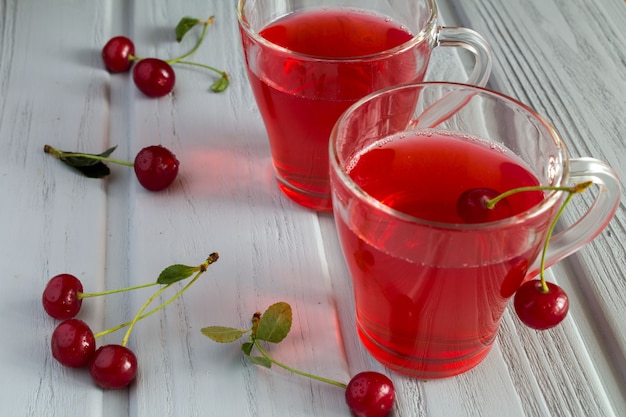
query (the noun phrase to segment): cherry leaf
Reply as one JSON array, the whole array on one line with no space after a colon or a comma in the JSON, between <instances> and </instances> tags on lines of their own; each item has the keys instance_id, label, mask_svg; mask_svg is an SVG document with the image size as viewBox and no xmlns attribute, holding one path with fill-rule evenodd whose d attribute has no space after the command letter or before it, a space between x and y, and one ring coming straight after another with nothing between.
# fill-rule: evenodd
<instances>
[{"instance_id":1,"label":"cherry leaf","mask_svg":"<svg viewBox=\"0 0 626 417\"><path fill-rule=\"evenodd\" d=\"M221 77L214 82L211 86L211 90L216 93L223 92L229 85L229 77L225 74L227 73L223 73Z\"/></svg>"},{"instance_id":2,"label":"cherry leaf","mask_svg":"<svg viewBox=\"0 0 626 417\"><path fill-rule=\"evenodd\" d=\"M90 155L107 158L116 148L116 145L99 154L83 154L83 156L70 152L58 151L49 149L47 152L52 153L61 161L65 164L77 170L87 177L92 178L101 178L110 175L110 169L105 163L97 159L91 158L88 156Z\"/></svg>"},{"instance_id":3,"label":"cherry leaf","mask_svg":"<svg viewBox=\"0 0 626 417\"><path fill-rule=\"evenodd\" d=\"M201 333L208 337L212 340L219 343L229 343L233 342L237 340L247 332L239 329L229 327L219 326L209 326L201 329Z\"/></svg>"},{"instance_id":4,"label":"cherry leaf","mask_svg":"<svg viewBox=\"0 0 626 417\"><path fill-rule=\"evenodd\" d=\"M157 284L171 284L182 280L187 278L193 274L193 273L198 271L199 267L188 266L186 265L176 264L168 267L163 270L160 274L157 280Z\"/></svg>"},{"instance_id":5,"label":"cherry leaf","mask_svg":"<svg viewBox=\"0 0 626 417\"><path fill-rule=\"evenodd\" d=\"M267 368L271 368L272 362L268 359L264 357L258 356L249 356L249 359L253 364L263 366Z\"/></svg>"},{"instance_id":6,"label":"cherry leaf","mask_svg":"<svg viewBox=\"0 0 626 417\"><path fill-rule=\"evenodd\" d=\"M251 352L254 346L254 343L252 342L247 342L243 344L241 348L244 354L248 356L252 355L251 354Z\"/></svg>"},{"instance_id":7,"label":"cherry leaf","mask_svg":"<svg viewBox=\"0 0 626 417\"><path fill-rule=\"evenodd\" d=\"M279 302L270 306L262 315L257 328L256 335L256 339L263 340L268 342L277 343L281 342L288 334L291 328L292 322L292 310L290 305L285 302Z\"/></svg>"},{"instance_id":8,"label":"cherry leaf","mask_svg":"<svg viewBox=\"0 0 626 417\"><path fill-rule=\"evenodd\" d=\"M196 18L186 16L181 19L175 29L176 38L177 42L181 42L184 37L193 27L201 22L201 20Z\"/></svg>"},{"instance_id":9,"label":"cherry leaf","mask_svg":"<svg viewBox=\"0 0 626 417\"><path fill-rule=\"evenodd\" d=\"M110 170L108 166L102 162L97 160L95 164L87 165L72 165L61 159L62 161L76 169L86 177L91 178L103 178L110 175Z\"/></svg>"},{"instance_id":10,"label":"cherry leaf","mask_svg":"<svg viewBox=\"0 0 626 417\"><path fill-rule=\"evenodd\" d=\"M76 168L86 166L90 166L100 164L102 164L102 161L87 157L90 155L107 158L118 146L114 146L99 154L83 154L87 156L78 156L71 152L60 152L59 159L65 163L71 166Z\"/></svg>"}]
</instances>

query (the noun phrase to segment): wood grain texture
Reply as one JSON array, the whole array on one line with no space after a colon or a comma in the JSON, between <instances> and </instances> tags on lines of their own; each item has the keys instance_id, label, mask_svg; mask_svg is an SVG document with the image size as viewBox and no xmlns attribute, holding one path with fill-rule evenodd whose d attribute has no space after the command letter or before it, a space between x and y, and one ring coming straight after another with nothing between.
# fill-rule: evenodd
<instances>
[{"instance_id":1,"label":"wood grain texture","mask_svg":"<svg viewBox=\"0 0 626 417\"><path fill-rule=\"evenodd\" d=\"M626 50L626 34L624 30L626 19L626 6L624 2L547 1L503 2L474 0L455 4L455 9L460 24L470 24L487 38L497 58L493 71L491 87L510 95L531 106L551 121L563 137L572 157L591 156L604 161L614 168L623 185L626 175L626 169L623 162L626 157ZM623 197L616 216L601 235L585 248L561 263L557 280L573 295L572 315L576 317L577 329L603 384L616 415L625 414L626 360L626 332L622 320L626 312L626 212ZM564 224L571 224L586 211L591 202L591 196L575 199L565 215Z\"/></svg>"},{"instance_id":2,"label":"wood grain texture","mask_svg":"<svg viewBox=\"0 0 626 417\"><path fill-rule=\"evenodd\" d=\"M325 416L348 416L341 390L273 369L263 369L246 363L237 344L219 345L202 336L200 328L213 324L247 327L252 314L281 299L294 305L294 326L288 339L270 349L277 358L308 371L344 381L360 370L373 369L389 374L396 384L398 400L392 416L626 416L626 247L626 215L623 203L606 231L583 250L551 269L550 276L566 287L572 299L572 314L561 327L541 334L528 329L507 311L495 347L482 365L460 377L424 382L387 371L366 353L355 336L352 290L331 215L308 212L285 199L275 186L264 128L247 82L236 24L235 2L190 0L186 2L109 0L104 2L0 0L0 231L0 265L4 287L0 294L0 411L6 416ZM592 156L608 162L626 179L625 161L626 40L624 3L619 1L493 0L441 1L443 22L473 27L487 38L497 55L490 86L522 100L549 118L563 135L573 156ZM52 274L74 272L90 291L148 282L170 263L198 264L213 250L221 256L197 284L164 311L141 322L131 336L130 345L138 354L141 372L131 389L113 392L95 389L87 373L60 367L49 355L50 336L55 324L40 308L41 291ZM215 75L193 68L178 67L175 94L158 100L145 98L135 89L129 74L107 74L98 53L108 38L122 33L133 38L139 56L173 57L191 46L193 39L175 43L172 28L183 15L217 18L195 60L229 71L233 85L221 95L208 91ZM42 152L45 142L69 150L98 151L117 144L116 157L130 160L142 146L159 143L171 148L181 161L180 179L165 193L148 193L139 186L130 168L112 167L113 175L105 181L83 179ZM154 290L147 289L88 301L79 316L98 331L128 320ZM454 50L444 49L435 51L428 79L463 81L465 73ZM586 210L590 198L581 198L572 205L563 223L570 223ZM124 332L107 335L102 342L119 343Z\"/></svg>"}]
</instances>

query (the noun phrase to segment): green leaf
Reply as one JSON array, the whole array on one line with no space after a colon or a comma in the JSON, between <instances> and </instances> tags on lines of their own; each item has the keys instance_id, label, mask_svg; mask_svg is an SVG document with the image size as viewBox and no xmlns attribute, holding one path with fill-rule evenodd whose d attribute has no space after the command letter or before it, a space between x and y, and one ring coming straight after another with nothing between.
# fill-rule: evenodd
<instances>
[{"instance_id":1,"label":"green leaf","mask_svg":"<svg viewBox=\"0 0 626 417\"><path fill-rule=\"evenodd\" d=\"M200 19L195 18L186 16L181 19L175 29L176 37L177 42L181 42L185 35L189 31L196 25L202 22Z\"/></svg>"},{"instance_id":2,"label":"green leaf","mask_svg":"<svg viewBox=\"0 0 626 417\"><path fill-rule=\"evenodd\" d=\"M72 152L61 152L59 157L62 161L71 166L77 168L85 166L90 166L94 165L103 164L103 162L97 159L90 158L89 155L106 158L118 147L115 146L108 149L100 154L83 154L87 156L72 156ZM63 155L65 154L70 154L67 156Z\"/></svg>"},{"instance_id":3,"label":"green leaf","mask_svg":"<svg viewBox=\"0 0 626 417\"><path fill-rule=\"evenodd\" d=\"M214 82L211 86L211 90L216 93L223 92L229 85L229 78L224 72L221 77Z\"/></svg>"},{"instance_id":4,"label":"green leaf","mask_svg":"<svg viewBox=\"0 0 626 417\"><path fill-rule=\"evenodd\" d=\"M182 280L187 278L200 269L196 267L177 264L176 265L172 265L164 269L160 274L157 280L157 284L171 284Z\"/></svg>"},{"instance_id":5,"label":"green leaf","mask_svg":"<svg viewBox=\"0 0 626 417\"><path fill-rule=\"evenodd\" d=\"M262 315L257 328L256 337L257 339L275 343L281 342L288 334L291 328L292 322L292 310L289 304L285 302L279 302L270 306Z\"/></svg>"},{"instance_id":6,"label":"green leaf","mask_svg":"<svg viewBox=\"0 0 626 417\"><path fill-rule=\"evenodd\" d=\"M247 342L243 344L241 348L242 350L245 355L250 356L253 348L254 347L254 343L252 342Z\"/></svg>"},{"instance_id":7,"label":"green leaf","mask_svg":"<svg viewBox=\"0 0 626 417\"><path fill-rule=\"evenodd\" d=\"M100 161L96 161L96 163L91 165L76 166L66 162L62 158L62 161L74 168L80 172L85 176L91 178L102 178L110 175L110 170L107 165Z\"/></svg>"},{"instance_id":8,"label":"green leaf","mask_svg":"<svg viewBox=\"0 0 626 417\"><path fill-rule=\"evenodd\" d=\"M249 359L253 364L263 366L267 368L271 368L272 362L268 359L264 357L258 356L249 356Z\"/></svg>"},{"instance_id":9,"label":"green leaf","mask_svg":"<svg viewBox=\"0 0 626 417\"><path fill-rule=\"evenodd\" d=\"M247 332L239 329L229 327L219 326L210 326L201 329L201 333L209 338L214 341L220 343L229 343L233 342L237 340Z\"/></svg>"}]
</instances>

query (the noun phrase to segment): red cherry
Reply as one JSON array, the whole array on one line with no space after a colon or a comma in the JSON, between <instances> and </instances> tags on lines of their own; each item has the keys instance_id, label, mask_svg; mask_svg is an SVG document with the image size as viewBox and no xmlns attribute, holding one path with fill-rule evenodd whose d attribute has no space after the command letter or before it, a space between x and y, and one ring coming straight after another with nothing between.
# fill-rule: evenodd
<instances>
[{"instance_id":1,"label":"red cherry","mask_svg":"<svg viewBox=\"0 0 626 417\"><path fill-rule=\"evenodd\" d=\"M89 367L89 371L95 383L102 388L107 389L120 389L129 385L134 379L136 375L138 366L135 354L129 349L124 346L118 345L106 345L99 348L95 353Z\"/></svg>"},{"instance_id":2,"label":"red cherry","mask_svg":"<svg viewBox=\"0 0 626 417\"><path fill-rule=\"evenodd\" d=\"M154 58L147 58L141 60L136 63L133 69L133 79L138 89L146 95L150 97L161 97L167 95L173 90L175 83L175 73L170 64L162 60Z\"/></svg>"},{"instance_id":3,"label":"red cherry","mask_svg":"<svg viewBox=\"0 0 626 417\"><path fill-rule=\"evenodd\" d=\"M500 193L494 190L487 188L473 188L462 193L457 200L457 213L465 222L470 224L491 222L506 218L511 215L511 208L506 199L500 201L492 208L487 208L485 202L498 196Z\"/></svg>"},{"instance_id":4,"label":"red cherry","mask_svg":"<svg viewBox=\"0 0 626 417\"><path fill-rule=\"evenodd\" d=\"M557 285L549 282L547 284L548 292L544 292L542 288L542 284L540 280L530 280L521 285L515 294L514 299L514 307L517 314L521 321L528 326L534 329L543 330L551 328L559 324L567 315L569 308L569 303L567 295L563 289Z\"/></svg>"},{"instance_id":5,"label":"red cherry","mask_svg":"<svg viewBox=\"0 0 626 417\"><path fill-rule=\"evenodd\" d=\"M386 376L377 372L367 371L355 375L350 381L346 389L345 397L348 406L352 412L357 417L384 417L388 415L392 409L395 398L395 391L392 381Z\"/></svg>"},{"instance_id":6,"label":"red cherry","mask_svg":"<svg viewBox=\"0 0 626 417\"><path fill-rule=\"evenodd\" d=\"M82 299L78 296L83 290L82 283L75 276L68 274L60 274L50 279L45 288L42 295L42 302L44 309L51 317L62 320L70 319L76 316L80 310L82 303Z\"/></svg>"},{"instance_id":7,"label":"red cherry","mask_svg":"<svg viewBox=\"0 0 626 417\"><path fill-rule=\"evenodd\" d=\"M115 73L120 72L124 72L130 69L133 61L130 58L134 56L135 50L134 44L129 38L122 36L118 36L109 40L102 49L102 58L107 69L111 72Z\"/></svg>"},{"instance_id":8,"label":"red cherry","mask_svg":"<svg viewBox=\"0 0 626 417\"><path fill-rule=\"evenodd\" d=\"M75 368L79 368L87 365L92 358L95 352L96 342L92 331L86 323L77 319L69 319L59 324L54 331L51 337L51 349L53 357L64 366Z\"/></svg>"},{"instance_id":9,"label":"red cherry","mask_svg":"<svg viewBox=\"0 0 626 417\"><path fill-rule=\"evenodd\" d=\"M142 149L136 156L134 162L134 168L137 179L143 187L151 191L159 191L168 187L175 179L178 172L179 162L174 154L165 147L158 145L154 145Z\"/></svg>"}]
</instances>

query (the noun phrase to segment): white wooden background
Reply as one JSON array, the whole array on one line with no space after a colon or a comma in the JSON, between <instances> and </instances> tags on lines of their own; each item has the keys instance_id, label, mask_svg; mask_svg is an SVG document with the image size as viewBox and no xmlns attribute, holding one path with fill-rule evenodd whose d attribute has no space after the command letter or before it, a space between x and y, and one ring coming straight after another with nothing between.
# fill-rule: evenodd
<instances>
[{"instance_id":1,"label":"white wooden background","mask_svg":"<svg viewBox=\"0 0 626 417\"><path fill-rule=\"evenodd\" d=\"M0 295L0 412L7 416L348 416L342 390L273 369L269 371L246 363L237 344L217 345L200 334L200 328L212 324L247 326L252 313L282 299L294 307L294 327L288 339L270 350L277 358L308 371L347 381L350 375L365 369L385 370L368 356L355 337L351 291L330 215L314 214L287 201L274 186L266 136L245 75L236 24L235 0L140 1L0 0L0 265L2 288ZM482 365L456 378L425 382L392 374L399 398L392 416L626 416L626 214L623 201L613 222L591 245L549 271L570 292L572 314L556 329L541 333L524 328L513 314L506 313L495 347ZM626 180L626 4L619 0L440 0L443 22L475 28L490 41L496 56L490 87L524 101L552 120L567 142L572 156L592 156L608 162ZM188 293L161 313L139 323L129 342L141 363L138 379L129 390L104 392L94 386L86 372L63 368L50 357L49 344L55 321L47 317L40 306L41 292L49 277L65 271L81 277L88 292L153 281L163 268L174 263L198 264L213 250L222 257ZM233 85L222 95L209 92L212 73L179 67L175 94L158 100L143 98L127 75L111 75L103 70L98 51L110 37L123 33L135 41L138 56L173 57L192 45L190 38L181 47L174 42L173 27L183 15L217 18L195 60L230 71ZM41 151L44 144L93 153L118 144L117 157L130 160L142 146L160 143L172 149L182 162L180 180L165 193L148 193L139 186L129 168L115 167L108 181L81 178ZM129 319L153 290L85 301L80 316L97 332ZM441 49L435 52L429 78L464 80L455 53ZM564 221L569 223L584 211L589 198L576 198ZM104 342L119 343L124 332L108 335Z\"/></svg>"}]
</instances>

